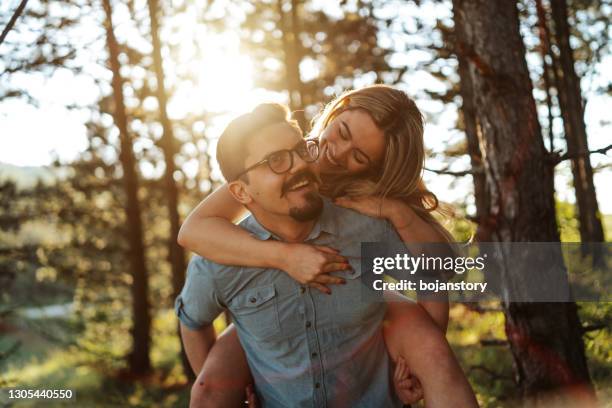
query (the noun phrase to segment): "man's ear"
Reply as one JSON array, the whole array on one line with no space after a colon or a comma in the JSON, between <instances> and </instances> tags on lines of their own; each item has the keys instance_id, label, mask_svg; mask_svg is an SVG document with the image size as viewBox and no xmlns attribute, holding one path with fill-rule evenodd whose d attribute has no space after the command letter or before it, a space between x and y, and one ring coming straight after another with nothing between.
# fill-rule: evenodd
<instances>
[{"instance_id":1,"label":"man's ear","mask_svg":"<svg viewBox=\"0 0 612 408\"><path fill-rule=\"evenodd\" d=\"M244 205L248 205L253 201L251 196L247 190L245 181L240 180L236 180L228 183L228 187L229 191L233 198L239 202Z\"/></svg>"}]
</instances>

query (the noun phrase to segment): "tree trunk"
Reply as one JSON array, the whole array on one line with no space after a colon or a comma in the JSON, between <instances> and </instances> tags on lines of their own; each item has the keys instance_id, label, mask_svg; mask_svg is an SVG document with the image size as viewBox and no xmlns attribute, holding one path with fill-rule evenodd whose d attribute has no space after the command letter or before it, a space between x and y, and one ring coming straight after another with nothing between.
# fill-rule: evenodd
<instances>
[{"instance_id":1,"label":"tree trunk","mask_svg":"<svg viewBox=\"0 0 612 408\"><path fill-rule=\"evenodd\" d=\"M133 281L131 286L132 298L133 328L132 326L133 345L129 360L131 372L135 374L145 374L151 371L151 366L149 357L151 320L148 301L148 276L146 268L141 216L141 212L138 200L139 183L131 138L128 131L128 124L122 87L123 81L120 73L119 52L119 47L115 37L112 19L112 8L109 0L103 0L103 5L106 16L105 27L110 66L112 73L112 84L114 104L114 121L119 131L121 148L120 159L122 165L124 186L127 202L125 207L127 227L127 236L129 243L129 258Z\"/></svg>"},{"instance_id":2,"label":"tree trunk","mask_svg":"<svg viewBox=\"0 0 612 408\"><path fill-rule=\"evenodd\" d=\"M298 2L295 0L291 0L291 11L289 16L283 6L285 2L282 0L278 0L277 4L279 19L279 24L282 34L282 40L284 57L284 61L289 97L289 106L300 126L305 132L309 129L305 118L304 107L304 94L302 88L299 65L300 61L299 25Z\"/></svg>"},{"instance_id":3,"label":"tree trunk","mask_svg":"<svg viewBox=\"0 0 612 408\"><path fill-rule=\"evenodd\" d=\"M540 41L540 51L542 60L543 72L542 76L544 88L546 95L546 101L548 116L549 151L554 152L554 146L553 117L552 107L553 105L551 91L552 86L551 81L551 66L547 59L551 58L551 63L554 62L551 52L550 41L550 34L547 23L546 13L541 0L536 0L536 5L538 20L538 30Z\"/></svg>"},{"instance_id":4,"label":"tree trunk","mask_svg":"<svg viewBox=\"0 0 612 408\"><path fill-rule=\"evenodd\" d=\"M519 33L518 13L515 1L453 0L455 20L463 29L464 36L457 47L468 62L468 72L472 84L473 100L480 129L478 134L484 165L488 197L488 205L482 217L480 240L496 242L558 242L559 238L555 215L553 180L553 167L549 164L543 142L525 58L525 49ZM570 388L580 391L570 397L589 402L594 398L585 357L580 323L575 303L512 303L504 291L502 295L502 305L506 319L506 333L516 365L519 387L523 396L539 402L549 391L570 396ZM567 273L560 254L549 260L555 267L543 271L547 279L555 279L559 282L567 281ZM505 291L521 291L526 278L518 273L505 273L502 266L501 281ZM521 259L504 259L515 264Z\"/></svg>"},{"instance_id":5,"label":"tree trunk","mask_svg":"<svg viewBox=\"0 0 612 408\"><path fill-rule=\"evenodd\" d=\"M580 81L575 72L573 53L569 40L570 36L568 21L567 5L565 0L551 0L551 12L554 23L556 43L559 49L559 69L557 86L560 97L560 106L563 119L569 155L572 162L572 169L579 220L579 228L582 243L604 242L604 234L593 181L593 172L590 160L583 110L580 86ZM596 265L602 261L601 253L596 251L591 254ZM592 249L598 246L587 246ZM586 252L586 244L584 248Z\"/></svg>"},{"instance_id":6,"label":"tree trunk","mask_svg":"<svg viewBox=\"0 0 612 408\"><path fill-rule=\"evenodd\" d=\"M472 176L473 180L476 211L475 218L480 225L485 225L486 220L482 217L486 214L487 203L486 180L484 175L482 157L478 140L478 127L476 111L474 104L473 87L469 73L469 64L464 54L463 50L457 49L455 53L458 59L460 82L459 87L462 100L461 112L466 135L468 151L470 158L471 166L474 172ZM464 22L460 21L456 21L454 34L458 40L457 44L465 44ZM477 231L477 238L481 234ZM458 20L461 16L456 16Z\"/></svg>"},{"instance_id":7,"label":"tree trunk","mask_svg":"<svg viewBox=\"0 0 612 408\"><path fill-rule=\"evenodd\" d=\"M167 110L167 96L165 88L165 78L161 54L161 42L159 36L159 21L158 17L159 7L157 0L148 0L148 9L150 18L153 53L153 63L157 84L156 95L159 107L159 114L163 132L160 144L164 155L165 167L164 181L165 185L165 195L167 199L168 216L170 221L170 233L168 242L169 256L169 261L171 265L173 292L174 297L178 296L184 283L186 267L184 249L178 245L177 240L180 227L180 219L178 209L179 192L174 179L174 175L176 168L174 161L176 150L176 144L171 121L168 117ZM191 380L195 379L181 341L181 357L185 374ZM180 340L180 331L177 325L177 331Z\"/></svg>"}]
</instances>

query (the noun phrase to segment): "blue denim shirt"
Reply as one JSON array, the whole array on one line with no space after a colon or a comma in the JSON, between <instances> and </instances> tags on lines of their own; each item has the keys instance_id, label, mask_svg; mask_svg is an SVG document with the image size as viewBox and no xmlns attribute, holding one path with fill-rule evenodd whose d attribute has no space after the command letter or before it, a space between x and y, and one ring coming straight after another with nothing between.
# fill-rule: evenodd
<instances>
[{"instance_id":1,"label":"blue denim shirt","mask_svg":"<svg viewBox=\"0 0 612 408\"><path fill-rule=\"evenodd\" d=\"M401 407L392 389L389 360L382 334L382 322L386 307L381 294L373 291L365 297L359 278L362 272L359 259L361 242L390 241L397 243L400 239L388 222L368 217L353 211L338 207L325 200L322 214L306 241L313 244L329 245L348 257L355 272L335 272L347 280L347 285L332 285L332 296L301 285L281 270L220 265L198 256L191 258L185 285L175 304L176 313L183 324L193 329L212 324L213 320L226 309L230 311L253 376L257 395L263 407ZM240 225L262 240L278 238L261 226L253 216L249 216Z\"/></svg>"}]
</instances>

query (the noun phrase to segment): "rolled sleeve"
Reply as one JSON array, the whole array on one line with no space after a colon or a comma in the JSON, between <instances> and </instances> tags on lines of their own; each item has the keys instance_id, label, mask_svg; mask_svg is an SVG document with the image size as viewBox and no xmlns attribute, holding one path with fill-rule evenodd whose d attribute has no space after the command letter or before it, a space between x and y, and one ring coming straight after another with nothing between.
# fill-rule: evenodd
<instances>
[{"instance_id":1,"label":"rolled sleeve","mask_svg":"<svg viewBox=\"0 0 612 408\"><path fill-rule=\"evenodd\" d=\"M215 319L224 309L220 302L213 277L214 265L200 257L194 256L189 264L185 284L181 292L175 301L175 312L181 323L192 330L196 330L205 326L212 324Z\"/></svg>"}]
</instances>

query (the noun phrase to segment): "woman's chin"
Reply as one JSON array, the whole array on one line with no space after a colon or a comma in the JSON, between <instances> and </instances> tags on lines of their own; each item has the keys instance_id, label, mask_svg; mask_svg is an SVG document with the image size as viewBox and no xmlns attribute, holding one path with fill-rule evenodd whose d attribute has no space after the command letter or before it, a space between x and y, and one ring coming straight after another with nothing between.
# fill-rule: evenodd
<instances>
[{"instance_id":1,"label":"woman's chin","mask_svg":"<svg viewBox=\"0 0 612 408\"><path fill-rule=\"evenodd\" d=\"M330 170L329 167L329 163L328 163L322 159L318 161L318 166L320 174L329 174Z\"/></svg>"},{"instance_id":2,"label":"woman's chin","mask_svg":"<svg viewBox=\"0 0 612 408\"><path fill-rule=\"evenodd\" d=\"M347 169L324 158L320 161L320 170L322 174L339 175L346 175L350 173L347 170Z\"/></svg>"},{"instance_id":3,"label":"woman's chin","mask_svg":"<svg viewBox=\"0 0 612 408\"><path fill-rule=\"evenodd\" d=\"M335 176L348 175L348 173L344 169L336 167L327 167L325 168L321 167L320 174L322 176Z\"/></svg>"}]
</instances>

